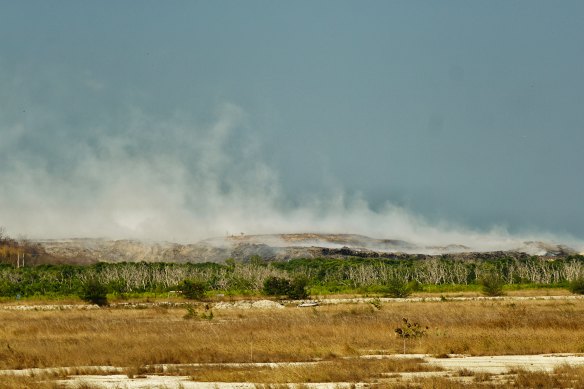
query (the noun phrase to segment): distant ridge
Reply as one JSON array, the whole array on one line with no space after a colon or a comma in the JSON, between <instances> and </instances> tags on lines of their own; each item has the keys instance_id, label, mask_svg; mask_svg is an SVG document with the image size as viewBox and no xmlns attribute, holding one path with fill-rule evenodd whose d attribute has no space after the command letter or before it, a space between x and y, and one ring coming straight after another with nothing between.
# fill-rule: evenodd
<instances>
[{"instance_id":1,"label":"distant ridge","mask_svg":"<svg viewBox=\"0 0 584 389\"><path fill-rule=\"evenodd\" d=\"M577 254L576 251L564 245L535 241L519 242L516 248L491 251L482 251L460 244L450 244L442 246L430 245L426 246L415 244L402 240L371 238L363 235L347 234L294 233L296 234L238 235L212 238L189 244L132 240L84 239L39 240L31 242L31 247L35 248L36 263L57 263L88 264L100 262L174 262L178 263L191 262L197 263L206 262L223 263L228 257L244 262L257 255L268 261L286 261L294 258L343 257L362 257L366 258L385 257L407 257L413 255L421 258L439 255L453 258L518 257L535 255L539 256L554 257Z\"/></svg>"}]
</instances>

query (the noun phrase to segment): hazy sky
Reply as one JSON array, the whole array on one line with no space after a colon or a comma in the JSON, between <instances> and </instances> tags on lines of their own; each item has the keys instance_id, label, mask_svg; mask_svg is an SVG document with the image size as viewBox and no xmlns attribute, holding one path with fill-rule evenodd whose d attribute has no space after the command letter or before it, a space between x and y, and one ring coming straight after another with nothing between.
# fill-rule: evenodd
<instances>
[{"instance_id":1,"label":"hazy sky","mask_svg":"<svg viewBox=\"0 0 584 389\"><path fill-rule=\"evenodd\" d=\"M366 233L381 237L408 237L429 229L520 234L552 234L584 240L584 152L584 1L573 1L183 1L2 1L0 7L0 222L10 233L41 237L86 236L139 237L187 240L227 233L288 232L301 230Z\"/></svg>"}]
</instances>

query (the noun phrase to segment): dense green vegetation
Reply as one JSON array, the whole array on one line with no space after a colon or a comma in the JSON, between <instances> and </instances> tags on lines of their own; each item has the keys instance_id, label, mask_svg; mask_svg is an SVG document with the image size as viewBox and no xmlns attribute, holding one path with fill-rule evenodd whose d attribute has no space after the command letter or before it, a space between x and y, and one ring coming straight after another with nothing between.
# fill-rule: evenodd
<instances>
[{"instance_id":1,"label":"dense green vegetation","mask_svg":"<svg viewBox=\"0 0 584 389\"><path fill-rule=\"evenodd\" d=\"M579 277L579 278L572 280L569 285L569 290L573 293L580 294L584 294L584 277Z\"/></svg>"},{"instance_id":2,"label":"dense green vegetation","mask_svg":"<svg viewBox=\"0 0 584 389\"><path fill-rule=\"evenodd\" d=\"M93 280L89 280L82 285L79 297L84 301L101 306L108 305L107 295L108 291L107 287L96 279L91 279Z\"/></svg>"},{"instance_id":3,"label":"dense green vegetation","mask_svg":"<svg viewBox=\"0 0 584 389\"><path fill-rule=\"evenodd\" d=\"M495 287L494 294L499 293L501 287L518 289L527 284L543 287L569 287L572 282L574 292L581 290L575 286L584 276L584 256L577 255L552 259L540 257L456 260L438 257L421 259L414 256L404 259L364 258L330 259L297 259L279 263L269 263L257 258L244 264L232 260L223 265L211 263L198 264L156 263L101 263L85 266L63 265L43 265L17 268L13 265L5 264L0 265L0 296L9 298L39 296L57 297L68 296L80 296L88 283L95 281L104 286L110 295L125 296L138 293L165 293L184 290L188 286L196 285L199 299L202 286L206 294L223 293L230 295L263 294L284 294L290 296L301 296L305 285L311 294L328 294L349 292L376 293L390 296L403 297L416 290L434 292L464 290L484 290L489 293L485 288ZM266 280L273 278L290 281L282 283L287 293L271 293L266 288ZM304 280L294 292L295 280Z\"/></svg>"},{"instance_id":4,"label":"dense green vegetation","mask_svg":"<svg viewBox=\"0 0 584 389\"><path fill-rule=\"evenodd\" d=\"M205 297L206 289L207 291L207 286L204 282L200 281L186 279L179 284L179 289L183 296L189 299L197 300L201 300Z\"/></svg>"},{"instance_id":5,"label":"dense green vegetation","mask_svg":"<svg viewBox=\"0 0 584 389\"><path fill-rule=\"evenodd\" d=\"M288 298L296 300L301 299L305 299L309 297L306 288L308 284L308 279L301 277L290 280L280 277L270 276L264 282L263 293L272 296L287 296Z\"/></svg>"}]
</instances>

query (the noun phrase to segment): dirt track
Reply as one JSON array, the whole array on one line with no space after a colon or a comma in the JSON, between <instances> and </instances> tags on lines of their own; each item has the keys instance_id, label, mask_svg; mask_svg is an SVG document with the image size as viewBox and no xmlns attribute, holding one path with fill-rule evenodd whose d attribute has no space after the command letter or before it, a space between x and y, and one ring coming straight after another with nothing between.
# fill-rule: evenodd
<instances>
[{"instance_id":1,"label":"dirt track","mask_svg":"<svg viewBox=\"0 0 584 389\"><path fill-rule=\"evenodd\" d=\"M303 300L299 301L283 300L278 302L270 300L255 300L223 301L211 303L212 309L280 309L286 306L298 306L302 304L307 304L307 306L317 305L360 304L370 303L378 298L365 297L361 298L328 298L313 300ZM383 303L402 302L437 302L446 300L451 301L517 301L540 300L577 300L584 299L584 295L561 295L559 296L511 296L489 297L484 296L466 297L422 297L400 298L379 298L378 300ZM0 310L15 310L19 311L34 310L38 311L61 310L87 310L100 309L98 305L76 304L68 304L64 305L56 304L0 304ZM193 304L190 302L141 302L139 303L111 303L110 308L128 309L158 307L178 308L187 306Z\"/></svg>"},{"instance_id":2,"label":"dirt track","mask_svg":"<svg viewBox=\"0 0 584 389\"><path fill-rule=\"evenodd\" d=\"M459 372L463 370L475 373L487 373L504 378L518 369L529 371L543 371L550 372L561 365L584 366L584 354L578 354L505 355L501 356L476 356L456 355L440 358L425 354L398 354L396 355L368 355L360 358L421 358L427 363L445 369L441 371L393 373L388 375L387 382L405 381L420 377L441 376L461 380ZM57 370L64 371L81 371L85 369L102 370L104 375L72 375L67 379L57 380L58 384L68 387L76 387L82 383L92 386L106 388L152 388L156 387L175 388L219 388L223 389L242 388L255 388L254 383L238 382L196 382L185 376L144 375L139 378L130 378L126 375L120 374L123 368L102 366L96 367L11 370L0 370L0 375L14 374L19 375L38 375L44 373L51 373ZM235 364L209 364L230 367L260 367L277 368L291 363L247 363ZM313 388L322 388L351 387L352 383L334 382L336 383L310 383L306 386ZM314 364L319 362L298 362L292 364ZM176 365L162 365L158 368L172 368ZM369 385L361 384L356 387L366 387ZM204 364L195 364L200 367Z\"/></svg>"}]
</instances>

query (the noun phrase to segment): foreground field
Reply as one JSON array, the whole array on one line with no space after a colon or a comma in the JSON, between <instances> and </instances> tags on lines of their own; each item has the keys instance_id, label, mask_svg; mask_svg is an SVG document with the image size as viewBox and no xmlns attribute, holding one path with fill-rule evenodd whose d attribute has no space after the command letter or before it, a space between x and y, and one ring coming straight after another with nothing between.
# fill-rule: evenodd
<instances>
[{"instance_id":1,"label":"foreground field","mask_svg":"<svg viewBox=\"0 0 584 389\"><path fill-rule=\"evenodd\" d=\"M539 374L557 383L549 387L563 387L562 376L574 387L574 377L582 376L582 368L552 365L548 372L529 372L515 369L501 381L495 373L474 369L471 362L453 367L435 361L454 354L475 356L552 354L559 353L579 354L584 352L584 299L559 298L554 300L506 298L500 299L464 300L400 301L331 305L307 308L263 309L218 309L202 304L179 308L152 306L139 309L104 308L89 310L18 311L0 310L0 369L54 368L69 367L77 370L56 369L26 373L22 376L3 379L1 387L38 387L41 381L48 386L78 381L59 381L70 375L104 372L87 366L105 366L118 367L106 371L133 377L156 373L186 377L187 382L305 383L310 382L355 383L376 383L390 386L411 385L436 387L441 380L454 381L439 370L455 371L456 385L462 385L470 379L483 385L509 384L529 375ZM403 317L428 327L423 337L405 340L406 354L425 354L412 359L395 358L404 351L404 339L395 336L394 330L403 325ZM428 355L438 358L429 364ZM171 387L178 382L163 384ZM417 376L406 375L417 371Z\"/></svg>"}]
</instances>

